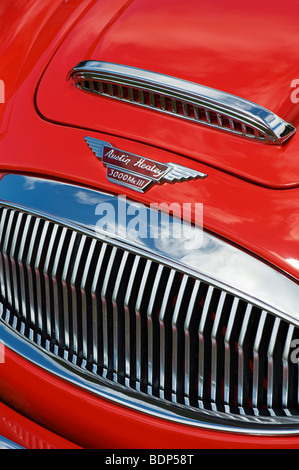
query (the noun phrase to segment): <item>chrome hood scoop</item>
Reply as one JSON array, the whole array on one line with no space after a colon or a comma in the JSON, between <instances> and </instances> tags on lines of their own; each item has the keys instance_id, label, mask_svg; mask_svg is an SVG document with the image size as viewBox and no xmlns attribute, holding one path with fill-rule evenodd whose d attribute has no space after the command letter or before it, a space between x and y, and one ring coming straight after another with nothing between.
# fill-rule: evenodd
<instances>
[{"instance_id":1,"label":"chrome hood scoop","mask_svg":"<svg viewBox=\"0 0 299 470\"><path fill-rule=\"evenodd\" d=\"M272 144L281 144L289 138L296 132L296 128L268 110L249 101L224 92L165 75L127 66L98 61L83 61L71 70L68 76L77 88L98 95L113 98L123 102L148 108L215 128L227 131L240 136Z\"/></svg>"}]
</instances>

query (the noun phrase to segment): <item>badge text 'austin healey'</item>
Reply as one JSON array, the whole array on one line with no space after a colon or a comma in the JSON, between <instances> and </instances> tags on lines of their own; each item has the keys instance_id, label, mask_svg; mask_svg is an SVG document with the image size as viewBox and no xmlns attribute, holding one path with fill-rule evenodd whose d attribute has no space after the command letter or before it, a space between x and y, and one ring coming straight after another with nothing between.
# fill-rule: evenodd
<instances>
[{"instance_id":1,"label":"badge text 'austin healey'","mask_svg":"<svg viewBox=\"0 0 299 470\"><path fill-rule=\"evenodd\" d=\"M188 168L174 163L162 163L143 157L112 147L110 143L89 137L85 137L85 141L94 153L103 163L107 168L107 179L112 182L140 192L145 192L148 188L154 184L165 182L182 182L190 179L205 178L206 174Z\"/></svg>"}]
</instances>

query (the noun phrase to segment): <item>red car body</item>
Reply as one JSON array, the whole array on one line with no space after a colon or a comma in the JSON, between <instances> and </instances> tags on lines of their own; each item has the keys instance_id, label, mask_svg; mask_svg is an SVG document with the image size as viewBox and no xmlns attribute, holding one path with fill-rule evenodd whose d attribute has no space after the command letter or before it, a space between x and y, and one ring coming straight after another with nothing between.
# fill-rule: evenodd
<instances>
[{"instance_id":1,"label":"red car body","mask_svg":"<svg viewBox=\"0 0 299 470\"><path fill-rule=\"evenodd\" d=\"M1 1L0 12L1 35L0 58L0 76L5 88L5 103L0 103L0 168L2 175L19 174L69 183L113 194L121 194L146 205L157 201L186 203L196 201L203 203L204 229L262 260L297 283L299 279L298 237L299 233L298 201L299 197L298 132L282 145L265 145L214 129L108 99L102 99L100 107L92 94L80 93L67 78L68 72L82 60L98 60L135 67L199 84L241 97L269 109L296 127L298 123L299 105L291 96L296 90L298 51L298 2L290 0L284 5L277 1L243 3L235 0L210 2L193 0L183 3L176 0L115 0L29 1ZM6 348L4 364L0 364L0 434L26 448L298 448L299 434L260 435L194 427L152 416L102 398L58 378ZM171 185L156 185L143 194L118 186L106 178L106 170L91 153L84 140L85 135L113 143L113 147L163 163L172 162L209 174L207 178Z\"/></svg>"}]
</instances>

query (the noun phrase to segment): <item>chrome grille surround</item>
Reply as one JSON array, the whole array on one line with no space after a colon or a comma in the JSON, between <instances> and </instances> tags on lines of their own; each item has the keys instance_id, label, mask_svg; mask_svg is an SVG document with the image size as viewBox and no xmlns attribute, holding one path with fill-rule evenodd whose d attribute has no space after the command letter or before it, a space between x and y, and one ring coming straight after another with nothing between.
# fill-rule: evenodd
<instances>
[{"instance_id":1,"label":"chrome grille surround","mask_svg":"<svg viewBox=\"0 0 299 470\"><path fill-rule=\"evenodd\" d=\"M195 123L211 127L253 140L269 144L281 144L291 137L296 131L295 127L272 112L261 106L236 96L224 92L172 77L127 66L98 61L85 61L80 63L69 72L68 77L78 89L97 95L110 98L188 120Z\"/></svg>"},{"instance_id":2,"label":"chrome grille surround","mask_svg":"<svg viewBox=\"0 0 299 470\"><path fill-rule=\"evenodd\" d=\"M61 183L7 174L0 182L1 205L0 276L1 284L0 321L0 339L9 347L53 373L111 400L157 416L191 425L240 432L279 434L299 433L298 398L298 364L293 364L289 359L291 339L298 338L299 317L297 309L298 285L250 256L208 234L204 234L202 254L190 253L176 238L176 251L172 252L171 239L162 251L157 240L150 247L146 240L122 239L122 230L112 233L93 231L96 224L95 205L104 200L118 205L115 196ZM257 284L249 287L248 292L240 291L239 279L229 278L230 269L237 261L251 279L259 273ZM227 260L226 266L220 265L217 280L210 276L214 270L211 260L220 257L223 249ZM281 309L280 297L289 301L285 310ZM249 294L251 290L263 298L264 302ZM62 196L65 204L59 205Z\"/></svg>"}]
</instances>

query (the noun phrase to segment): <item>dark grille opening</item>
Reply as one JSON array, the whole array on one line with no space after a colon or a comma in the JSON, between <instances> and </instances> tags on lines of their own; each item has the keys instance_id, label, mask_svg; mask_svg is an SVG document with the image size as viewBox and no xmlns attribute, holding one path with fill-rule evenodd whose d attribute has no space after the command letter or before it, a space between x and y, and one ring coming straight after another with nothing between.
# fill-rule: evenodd
<instances>
[{"instance_id":1,"label":"dark grille opening","mask_svg":"<svg viewBox=\"0 0 299 470\"><path fill-rule=\"evenodd\" d=\"M298 416L298 365L290 361L291 341L299 337L299 329L246 301L198 279L167 266L49 221L16 210L0 208L0 232L0 311L2 320L26 338L65 360L113 382L180 405L232 413L264 416L293 414Z\"/></svg>"}]
</instances>

